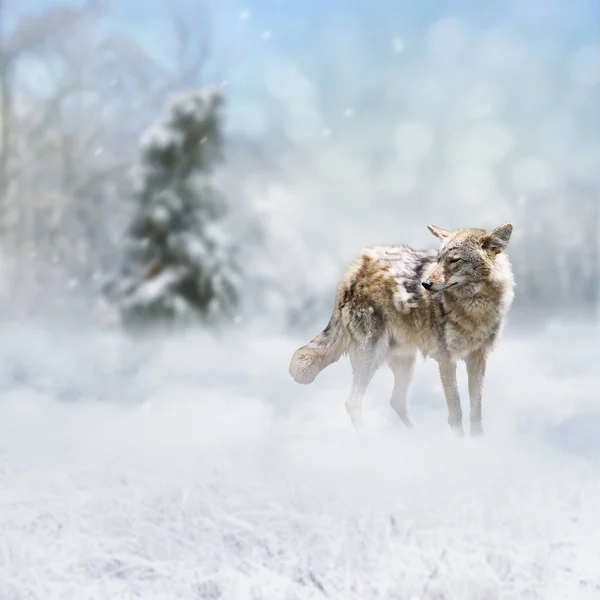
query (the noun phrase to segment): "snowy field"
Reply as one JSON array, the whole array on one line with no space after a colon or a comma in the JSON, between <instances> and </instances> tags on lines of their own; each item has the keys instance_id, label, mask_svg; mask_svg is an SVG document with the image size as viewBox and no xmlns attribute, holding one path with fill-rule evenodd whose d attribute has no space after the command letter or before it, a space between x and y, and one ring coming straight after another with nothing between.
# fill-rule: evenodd
<instances>
[{"instance_id":1,"label":"snowy field","mask_svg":"<svg viewBox=\"0 0 600 600\"><path fill-rule=\"evenodd\" d=\"M388 371L380 371L365 400L368 433L355 435L343 407L349 383L349 364L340 360L310 386L297 386L286 373L291 353L302 340L234 338L225 345L197 336L137 346L112 334L61 331L13 325L4 327L0 349L0 600L310 600L322 598L368 600L596 599L600 597L600 349L598 332L558 328L532 339L505 338L491 361L484 400L485 438L456 440L448 432L444 402L433 364L421 361L410 399L417 430L408 434L387 404L393 381ZM465 377L462 373L463 404L466 408Z\"/></svg>"}]
</instances>

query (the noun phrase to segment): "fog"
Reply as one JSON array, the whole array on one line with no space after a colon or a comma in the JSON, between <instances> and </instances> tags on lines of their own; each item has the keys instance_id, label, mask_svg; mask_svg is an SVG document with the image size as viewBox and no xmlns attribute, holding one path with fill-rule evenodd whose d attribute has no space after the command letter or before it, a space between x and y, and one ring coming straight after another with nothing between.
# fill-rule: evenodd
<instances>
[{"instance_id":1,"label":"fog","mask_svg":"<svg viewBox=\"0 0 600 600\"><path fill-rule=\"evenodd\" d=\"M172 12L160 1L114 3L101 12L98 3L5 0L0 6L0 120L0 600L525 600L584 600L600 597L600 250L598 244L600 145L597 4L592 0L511 0L484 7L467 0L369 3L260 1L178 2ZM380 242L436 246L425 225L492 227L510 220L516 228L508 250L517 279L515 309L488 367L483 403L485 437L456 439L449 431L445 401L434 362L420 360L409 398L415 429L407 432L389 405L393 376L385 368L378 372L364 399L365 432L355 433L344 407L352 378L346 358L331 366L310 386L296 385L287 372L291 354L326 325L337 280L361 246ZM133 207L131 173L137 164L139 136L158 119L171 95L216 83L226 96L226 161L217 176L237 225L229 232L244 260L242 306L234 324L216 333L205 329L135 336L122 329L99 284L117 269ZM464 413L468 414L464 365L459 376Z\"/></svg>"},{"instance_id":2,"label":"fog","mask_svg":"<svg viewBox=\"0 0 600 600\"><path fill-rule=\"evenodd\" d=\"M405 430L388 404L392 376L379 372L365 401L366 433L356 435L343 407L351 373L345 360L331 367L311 386L297 386L287 375L287 362L298 340L241 334L224 342L195 334L141 345L114 333L77 332L20 325L3 327L0 406L0 557L0 595L3 599L268 598L596 598L599 588L600 483L598 333L555 327L534 339L506 338L491 361L484 402L485 438L454 439L447 428L445 403L431 362L420 362L410 398L416 430Z\"/></svg>"}]
</instances>

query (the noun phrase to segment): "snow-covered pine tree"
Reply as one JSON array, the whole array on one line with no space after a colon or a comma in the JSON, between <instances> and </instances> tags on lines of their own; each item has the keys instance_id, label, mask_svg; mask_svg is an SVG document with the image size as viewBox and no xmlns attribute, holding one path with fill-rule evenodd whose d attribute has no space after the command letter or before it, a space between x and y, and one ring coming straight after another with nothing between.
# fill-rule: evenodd
<instances>
[{"instance_id":1,"label":"snow-covered pine tree","mask_svg":"<svg viewBox=\"0 0 600 600\"><path fill-rule=\"evenodd\" d=\"M219 88L184 94L171 103L166 117L148 130L142 137L140 145L141 154L135 189L136 210L127 237L122 277L118 284L119 309L125 325L145 325L152 322L177 324L198 322L212 325L229 321L235 316L239 298L240 280L236 249L227 235L228 204L212 180L213 169L222 158L222 106L225 100Z\"/></svg>"}]
</instances>

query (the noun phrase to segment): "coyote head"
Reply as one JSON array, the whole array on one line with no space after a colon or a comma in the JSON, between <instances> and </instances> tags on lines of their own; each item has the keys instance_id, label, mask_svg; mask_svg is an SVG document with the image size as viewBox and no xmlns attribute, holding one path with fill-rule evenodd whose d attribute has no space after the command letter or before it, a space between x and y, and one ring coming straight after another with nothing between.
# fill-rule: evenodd
<instances>
[{"instance_id":1,"label":"coyote head","mask_svg":"<svg viewBox=\"0 0 600 600\"><path fill-rule=\"evenodd\" d=\"M437 262L422 282L422 286L428 291L434 293L450 289L457 289L461 287L473 291L493 278L494 269L498 255L504 251L510 239L513 227L510 222L488 231L483 229L465 228L452 231L448 231L432 225L428 225L429 231L443 242L438 254Z\"/></svg>"}]
</instances>

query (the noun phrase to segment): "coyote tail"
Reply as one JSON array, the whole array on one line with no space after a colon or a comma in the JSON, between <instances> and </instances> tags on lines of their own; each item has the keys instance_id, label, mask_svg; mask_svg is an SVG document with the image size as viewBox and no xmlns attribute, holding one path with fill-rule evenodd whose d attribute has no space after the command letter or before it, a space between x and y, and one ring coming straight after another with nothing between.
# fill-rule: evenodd
<instances>
[{"instance_id":1,"label":"coyote tail","mask_svg":"<svg viewBox=\"0 0 600 600\"><path fill-rule=\"evenodd\" d=\"M296 350L292 357L289 368L290 374L296 382L303 384L310 384L322 370L339 359L345 351L347 346L346 337L339 310L335 309L328 324L323 331L307 344Z\"/></svg>"}]
</instances>

